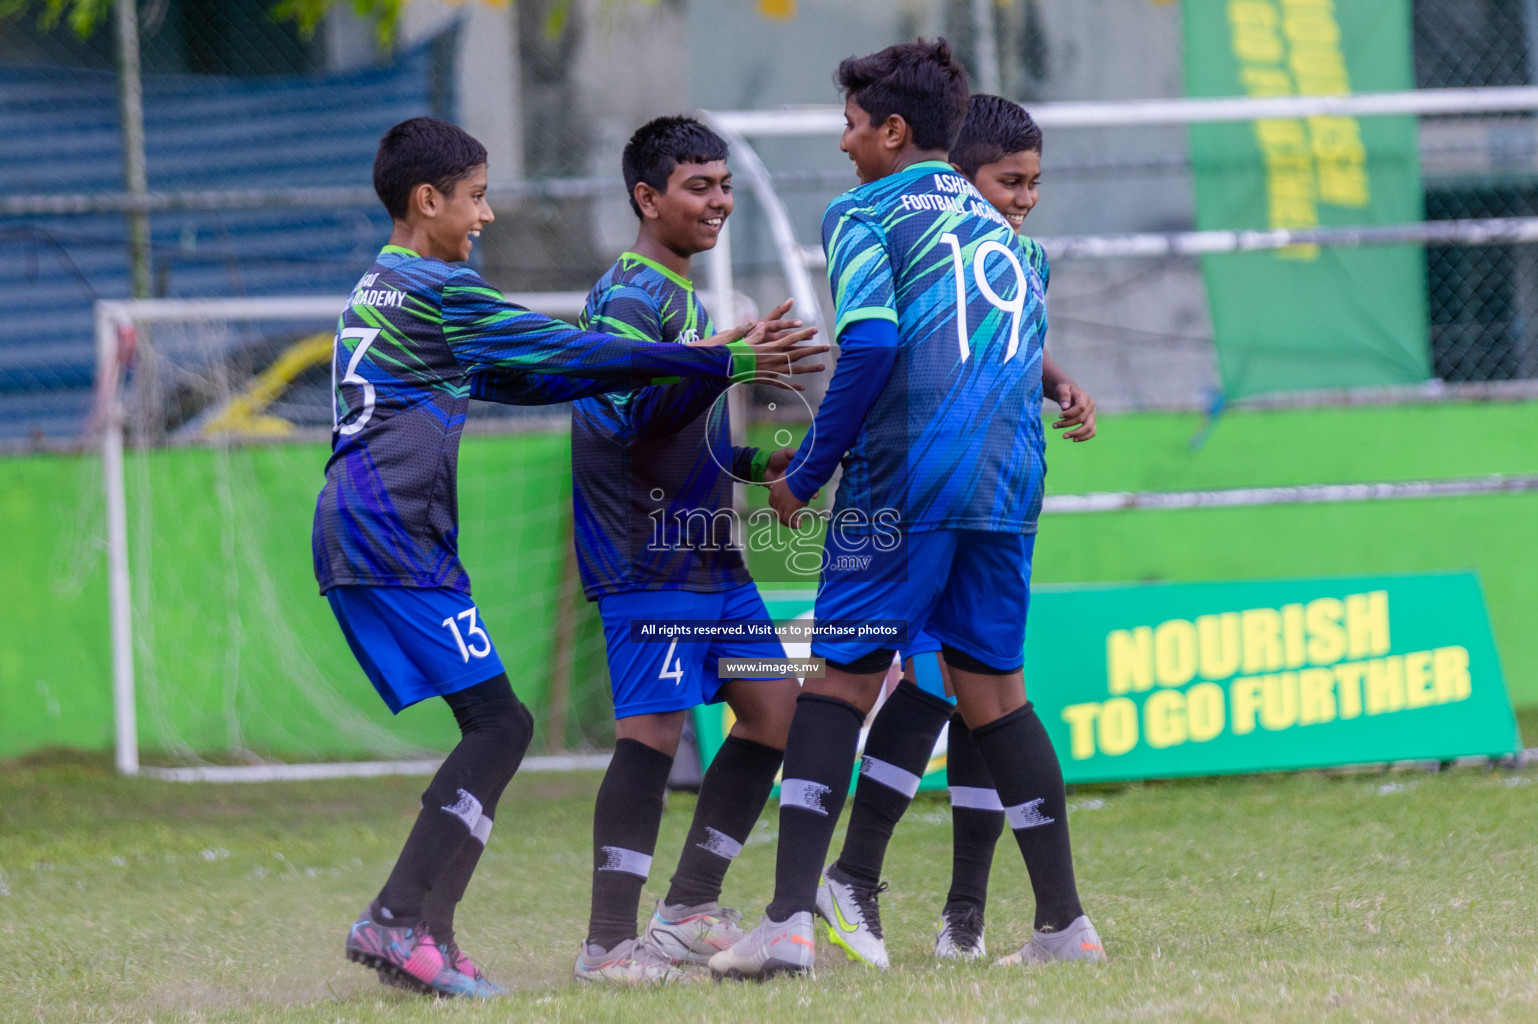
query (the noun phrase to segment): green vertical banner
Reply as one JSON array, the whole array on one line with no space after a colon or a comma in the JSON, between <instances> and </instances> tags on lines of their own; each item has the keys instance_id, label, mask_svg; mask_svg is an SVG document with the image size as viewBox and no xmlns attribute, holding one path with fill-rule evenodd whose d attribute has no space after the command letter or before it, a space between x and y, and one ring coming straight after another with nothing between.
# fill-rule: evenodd
<instances>
[{"instance_id":1,"label":"green vertical banner","mask_svg":"<svg viewBox=\"0 0 1538 1024\"><path fill-rule=\"evenodd\" d=\"M1431 376L1424 253L1419 246L1336 248L1300 245L1278 250L1205 256L1203 266L1223 387L1229 399L1270 391L1371 386L1419 382ZM1222 230L1394 224L1423 220L1416 119L1408 116L1322 116L1197 125L1190 128L1199 229ZM1186 91L1191 97L1326 95L1413 89L1410 0L1183 0Z\"/></svg>"}]
</instances>

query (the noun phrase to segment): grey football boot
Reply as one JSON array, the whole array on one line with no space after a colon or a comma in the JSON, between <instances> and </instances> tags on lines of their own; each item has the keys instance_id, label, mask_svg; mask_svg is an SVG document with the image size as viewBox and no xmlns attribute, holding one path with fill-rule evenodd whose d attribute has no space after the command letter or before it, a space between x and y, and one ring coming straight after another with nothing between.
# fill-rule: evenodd
<instances>
[{"instance_id":1,"label":"grey football boot","mask_svg":"<svg viewBox=\"0 0 1538 1024\"><path fill-rule=\"evenodd\" d=\"M792 914L785 922L777 923L765 917L759 925L733 946L710 957L709 966L715 978L763 980L783 973L802 974L811 972L815 965L815 945L812 912L804 911Z\"/></svg>"},{"instance_id":2,"label":"grey football boot","mask_svg":"<svg viewBox=\"0 0 1538 1024\"><path fill-rule=\"evenodd\" d=\"M1061 961L1093 961L1102 962L1107 960L1100 937L1087 916L1081 915L1060 932L1034 931L1030 939L1017 951L995 962L995 966L1006 966L1049 963Z\"/></svg>"}]
</instances>

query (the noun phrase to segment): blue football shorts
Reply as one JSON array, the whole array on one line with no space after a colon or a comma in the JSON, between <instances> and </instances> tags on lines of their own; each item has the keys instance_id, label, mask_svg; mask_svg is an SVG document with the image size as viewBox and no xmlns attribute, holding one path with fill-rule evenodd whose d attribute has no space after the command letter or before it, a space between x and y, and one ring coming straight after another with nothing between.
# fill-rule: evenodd
<instances>
[{"instance_id":1,"label":"blue football shorts","mask_svg":"<svg viewBox=\"0 0 1538 1024\"><path fill-rule=\"evenodd\" d=\"M719 691L725 680L717 677L720 658L782 659L787 656L780 641L772 634L758 638L718 637L712 640L638 639L632 636L632 621L664 623L670 620L773 623L755 585L748 583L723 592L703 593L678 590L632 591L600 596L598 602L606 639L612 693L616 718L684 710L723 699Z\"/></svg>"},{"instance_id":2,"label":"blue football shorts","mask_svg":"<svg viewBox=\"0 0 1538 1024\"><path fill-rule=\"evenodd\" d=\"M925 692L945 700L955 706L956 698L946 693L939 660L941 648L940 642L926 632L921 631L910 638L909 642L899 650L899 656L904 665L911 659L913 663L913 678L916 685Z\"/></svg>"},{"instance_id":3,"label":"blue football shorts","mask_svg":"<svg viewBox=\"0 0 1538 1024\"><path fill-rule=\"evenodd\" d=\"M815 620L850 622L893 620L904 622L910 641L925 633L931 641L953 648L991 667L1006 669L1022 664L1035 535L965 530L904 533L895 551L871 559L869 538L846 537L837 529L828 529L825 545L825 562L816 599ZM918 650L914 643L883 644L879 639L817 640L811 644L811 655L848 665L887 646Z\"/></svg>"},{"instance_id":4,"label":"blue football shorts","mask_svg":"<svg viewBox=\"0 0 1538 1024\"><path fill-rule=\"evenodd\" d=\"M430 697L448 695L493 678L504 672L503 664L470 596L447 588L427 589L402 587L338 586L326 592L327 600L355 657L393 714Z\"/></svg>"}]
</instances>

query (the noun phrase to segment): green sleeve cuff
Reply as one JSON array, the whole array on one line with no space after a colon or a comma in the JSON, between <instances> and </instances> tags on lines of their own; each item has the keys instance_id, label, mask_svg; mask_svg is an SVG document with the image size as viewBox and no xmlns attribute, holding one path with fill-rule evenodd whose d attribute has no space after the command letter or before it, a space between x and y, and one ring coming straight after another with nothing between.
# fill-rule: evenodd
<instances>
[{"instance_id":1,"label":"green sleeve cuff","mask_svg":"<svg viewBox=\"0 0 1538 1024\"><path fill-rule=\"evenodd\" d=\"M726 344L732 358L731 379L740 381L754 379L758 369L756 353L749 343L740 340Z\"/></svg>"},{"instance_id":2,"label":"green sleeve cuff","mask_svg":"<svg viewBox=\"0 0 1538 1024\"><path fill-rule=\"evenodd\" d=\"M761 448L756 450L750 462L750 469L749 478L756 483L763 483L765 480L768 462L772 453L766 449Z\"/></svg>"},{"instance_id":3,"label":"green sleeve cuff","mask_svg":"<svg viewBox=\"0 0 1538 1024\"><path fill-rule=\"evenodd\" d=\"M871 319L882 319L897 323L898 319L896 311L892 307L886 306L871 306L854 309L844 312L838 317L833 336L835 340L849 324L857 321Z\"/></svg>"}]
</instances>

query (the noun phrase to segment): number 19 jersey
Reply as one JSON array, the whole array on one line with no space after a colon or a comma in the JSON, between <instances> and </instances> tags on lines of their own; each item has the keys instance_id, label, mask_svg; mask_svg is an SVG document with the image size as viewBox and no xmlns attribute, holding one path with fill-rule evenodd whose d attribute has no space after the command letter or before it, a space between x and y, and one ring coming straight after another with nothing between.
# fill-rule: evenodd
<instances>
[{"instance_id":1,"label":"number 19 jersey","mask_svg":"<svg viewBox=\"0 0 1538 1024\"><path fill-rule=\"evenodd\" d=\"M877 318L895 322L900 344L890 376L870 408L844 461L834 514L853 509L853 524L895 517L901 531L970 530L1034 534L1040 510L1045 475L1041 377L1046 318L1043 281L1019 237L978 191L947 164L930 160L853 189L830 204L822 225L839 334L852 321Z\"/></svg>"}]
</instances>

